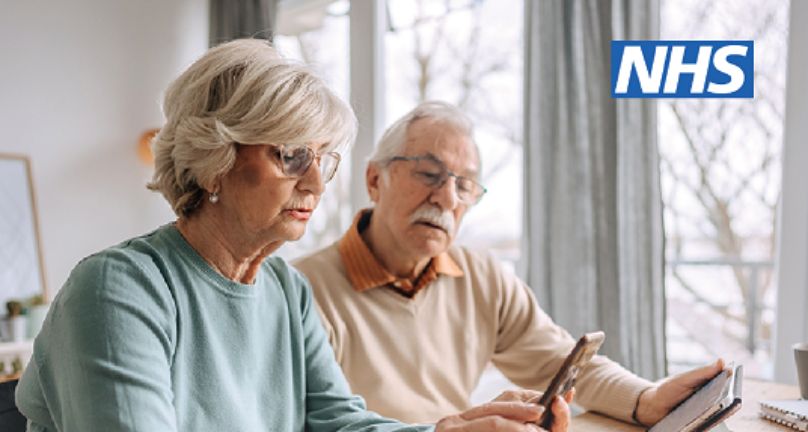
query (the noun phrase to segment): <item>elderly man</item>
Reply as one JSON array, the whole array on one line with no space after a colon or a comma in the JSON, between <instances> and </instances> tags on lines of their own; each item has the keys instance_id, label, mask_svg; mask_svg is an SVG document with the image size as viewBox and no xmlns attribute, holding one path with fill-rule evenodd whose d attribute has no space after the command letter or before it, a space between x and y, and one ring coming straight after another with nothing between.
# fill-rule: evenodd
<instances>
[{"instance_id":1,"label":"elderly man","mask_svg":"<svg viewBox=\"0 0 808 432\"><path fill-rule=\"evenodd\" d=\"M350 229L339 242L294 264L309 278L332 347L353 391L366 399L369 409L406 422L427 423L470 408L469 398L487 364L492 361L510 380L524 388L544 390L576 341L540 308L528 287L490 258L451 244L466 209L478 202L486 191L479 183L480 154L473 140L471 122L450 104L432 101L420 104L388 129L375 149L366 172L367 188L374 206L359 213ZM724 367L722 362L684 374L659 385L643 380L603 356L596 356L577 378L576 401L583 406L626 421L653 425L696 387Z\"/></svg>"}]
</instances>

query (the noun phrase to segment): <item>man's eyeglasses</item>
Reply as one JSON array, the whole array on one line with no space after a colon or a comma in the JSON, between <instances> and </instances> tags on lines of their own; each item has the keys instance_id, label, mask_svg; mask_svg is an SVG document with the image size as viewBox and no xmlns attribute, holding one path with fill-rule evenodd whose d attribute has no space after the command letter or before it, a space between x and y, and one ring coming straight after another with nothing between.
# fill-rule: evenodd
<instances>
[{"instance_id":1,"label":"man's eyeglasses","mask_svg":"<svg viewBox=\"0 0 808 432\"><path fill-rule=\"evenodd\" d=\"M449 177L455 177L456 181L455 190L459 201L464 204L469 205L473 205L479 202L482 197L487 191L483 186L471 179L459 176L450 172L440 163L429 158L413 157L402 157L401 156L391 158L391 162L396 161L415 161L416 164L412 171L413 177L426 186L433 189L439 189L448 181Z\"/></svg>"},{"instance_id":2,"label":"man's eyeglasses","mask_svg":"<svg viewBox=\"0 0 808 432\"><path fill-rule=\"evenodd\" d=\"M291 147L276 146L282 170L285 175L292 178L298 178L304 176L314 161L317 160L325 184L332 180L337 170L341 158L339 154L335 152L330 152L318 155L308 146L303 145Z\"/></svg>"}]
</instances>

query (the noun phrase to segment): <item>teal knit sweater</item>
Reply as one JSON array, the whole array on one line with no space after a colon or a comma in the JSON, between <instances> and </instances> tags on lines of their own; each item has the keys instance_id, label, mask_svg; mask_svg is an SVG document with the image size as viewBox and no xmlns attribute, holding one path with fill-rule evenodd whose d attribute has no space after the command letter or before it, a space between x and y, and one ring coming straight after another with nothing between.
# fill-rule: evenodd
<instances>
[{"instance_id":1,"label":"teal knit sweater","mask_svg":"<svg viewBox=\"0 0 808 432\"><path fill-rule=\"evenodd\" d=\"M253 286L235 283L213 270L170 224L87 258L78 264L57 296L34 347L34 354L16 391L19 409L29 420L29 431L132 431L155 432L293 431L426 430L431 428L404 425L366 411L363 399L351 394L316 314L309 284L303 276L278 257L266 259Z\"/></svg>"}]
</instances>

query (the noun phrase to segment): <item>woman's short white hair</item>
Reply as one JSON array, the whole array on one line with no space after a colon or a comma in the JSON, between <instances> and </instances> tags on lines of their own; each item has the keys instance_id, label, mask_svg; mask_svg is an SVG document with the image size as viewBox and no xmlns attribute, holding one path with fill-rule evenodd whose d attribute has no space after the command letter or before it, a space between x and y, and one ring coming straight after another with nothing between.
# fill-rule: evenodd
<instances>
[{"instance_id":1,"label":"woman's short white hair","mask_svg":"<svg viewBox=\"0 0 808 432\"><path fill-rule=\"evenodd\" d=\"M271 144L288 146L324 144L320 151L347 151L354 143L357 125L353 110L326 86L325 82L305 66L285 59L264 40L240 39L214 47L195 62L170 85L165 95L163 106L166 124L154 138L152 148L155 158L155 173L147 188L162 193L178 216L185 218L201 205L207 187L230 170L235 162L237 145Z\"/></svg>"},{"instance_id":2,"label":"woman's short white hair","mask_svg":"<svg viewBox=\"0 0 808 432\"><path fill-rule=\"evenodd\" d=\"M440 123L452 128L455 132L473 139L473 126L471 120L455 106L445 102L432 100L423 102L390 126L379 141L369 159L370 162L386 166L393 158L402 154L406 145L407 131L410 125L417 120L426 118L433 122Z\"/></svg>"}]
</instances>

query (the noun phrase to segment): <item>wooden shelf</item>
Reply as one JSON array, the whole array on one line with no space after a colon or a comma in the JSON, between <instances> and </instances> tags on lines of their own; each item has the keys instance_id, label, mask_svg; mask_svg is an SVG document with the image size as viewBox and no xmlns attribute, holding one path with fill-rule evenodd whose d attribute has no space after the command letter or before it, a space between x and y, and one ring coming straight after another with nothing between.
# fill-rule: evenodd
<instances>
[{"instance_id":1,"label":"wooden shelf","mask_svg":"<svg viewBox=\"0 0 808 432\"><path fill-rule=\"evenodd\" d=\"M0 362L4 362L5 370L8 375L0 375L0 382L13 379L17 379L21 376L21 372L16 373L12 373L12 362L19 358L23 365L23 370L28 364L33 352L33 339L21 342L0 342Z\"/></svg>"}]
</instances>

